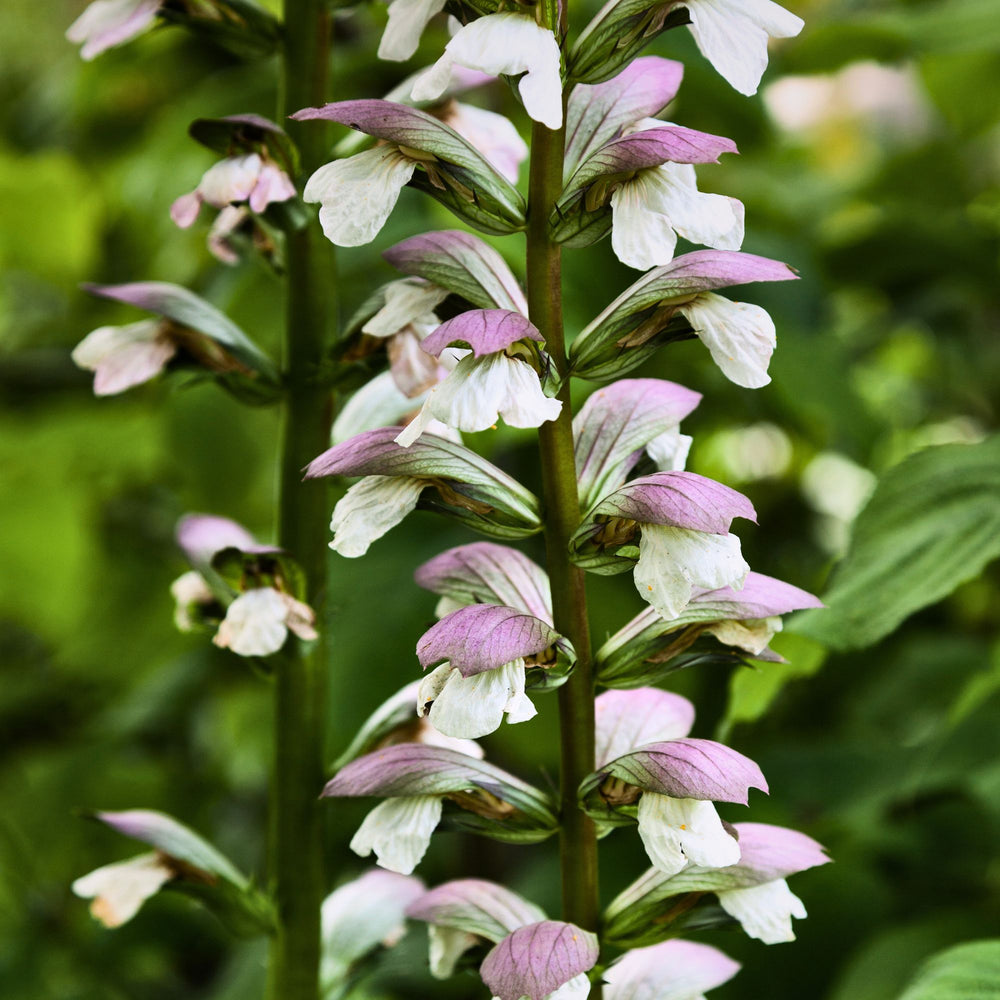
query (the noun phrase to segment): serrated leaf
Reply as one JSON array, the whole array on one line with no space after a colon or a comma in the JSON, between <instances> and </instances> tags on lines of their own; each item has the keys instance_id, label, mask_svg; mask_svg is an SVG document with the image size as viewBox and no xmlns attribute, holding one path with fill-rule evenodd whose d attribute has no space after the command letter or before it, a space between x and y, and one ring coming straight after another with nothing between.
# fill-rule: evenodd
<instances>
[{"instance_id":1,"label":"serrated leaf","mask_svg":"<svg viewBox=\"0 0 1000 1000\"><path fill-rule=\"evenodd\" d=\"M794 629L838 650L861 649L884 638L912 613L947 596L959 585L977 575L988 562L1000 555L1000 435L978 444L932 446L907 458L884 475L856 521L848 553L835 571L831 589L823 596L828 610L799 616Z\"/></svg>"}]
</instances>

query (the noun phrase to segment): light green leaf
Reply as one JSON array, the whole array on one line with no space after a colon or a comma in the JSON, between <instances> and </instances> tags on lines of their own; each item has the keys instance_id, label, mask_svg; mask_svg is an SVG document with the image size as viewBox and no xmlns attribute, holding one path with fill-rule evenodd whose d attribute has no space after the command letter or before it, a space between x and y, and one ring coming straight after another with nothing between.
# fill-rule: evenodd
<instances>
[{"instance_id":1,"label":"light green leaf","mask_svg":"<svg viewBox=\"0 0 1000 1000\"><path fill-rule=\"evenodd\" d=\"M928 448L906 459L881 478L872 497L857 519L849 551L835 572L831 589L823 597L829 608L819 614L808 613L797 618L795 629L837 650L859 649L873 644L892 632L908 615L950 594L958 585L976 576L988 562L1000 554L1000 436L972 445L947 445Z\"/></svg>"},{"instance_id":2,"label":"light green leaf","mask_svg":"<svg viewBox=\"0 0 1000 1000\"><path fill-rule=\"evenodd\" d=\"M939 953L928 960L899 1000L993 1000L1000 997L1000 940L985 940L961 944Z\"/></svg>"}]
</instances>

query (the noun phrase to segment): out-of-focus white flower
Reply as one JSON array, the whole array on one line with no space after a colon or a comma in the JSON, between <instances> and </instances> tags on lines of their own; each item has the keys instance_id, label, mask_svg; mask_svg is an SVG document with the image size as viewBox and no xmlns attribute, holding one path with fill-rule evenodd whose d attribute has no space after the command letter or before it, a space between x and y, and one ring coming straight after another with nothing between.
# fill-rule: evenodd
<instances>
[{"instance_id":1,"label":"out-of-focus white flower","mask_svg":"<svg viewBox=\"0 0 1000 1000\"><path fill-rule=\"evenodd\" d=\"M287 174L274 163L256 152L221 160L207 170L195 190L174 200L170 210L171 218L180 228L186 228L193 224L203 203L219 209L246 202L253 212L262 213L270 203L285 201L295 196L295 188Z\"/></svg>"},{"instance_id":2,"label":"out-of-focus white flower","mask_svg":"<svg viewBox=\"0 0 1000 1000\"><path fill-rule=\"evenodd\" d=\"M552 31L538 25L533 16L517 13L498 13L479 18L460 28L448 44L439 60L415 81L412 92L413 101L433 100L444 93L452 79L452 68L457 64L495 76L524 74L519 81L518 89L526 110L530 117L554 130L562 126L562 91L559 48Z\"/></svg>"},{"instance_id":3,"label":"out-of-focus white flower","mask_svg":"<svg viewBox=\"0 0 1000 1000\"><path fill-rule=\"evenodd\" d=\"M194 631L195 623L190 614L191 605L210 604L217 599L203 576L195 570L190 570L171 583L170 591L175 600L174 622L179 631L186 632Z\"/></svg>"},{"instance_id":4,"label":"out-of-focus white flower","mask_svg":"<svg viewBox=\"0 0 1000 1000\"><path fill-rule=\"evenodd\" d=\"M435 113L443 122L455 130L473 146L508 180L516 184L520 165L528 156L528 147L511 122L503 115L471 105L452 100Z\"/></svg>"},{"instance_id":5,"label":"out-of-focus white flower","mask_svg":"<svg viewBox=\"0 0 1000 1000\"><path fill-rule=\"evenodd\" d=\"M311 640L318 637L313 627L314 613L310 607L287 594L270 587L262 587L247 591L232 601L213 641L216 645L243 656L268 656L281 649L290 630L302 639Z\"/></svg>"},{"instance_id":6,"label":"out-of-focus white flower","mask_svg":"<svg viewBox=\"0 0 1000 1000\"><path fill-rule=\"evenodd\" d=\"M161 319L140 321L122 326L105 326L94 330L78 344L71 354L76 366L95 372L94 391L96 395L116 394L151 379L161 372L177 351L177 345L169 335L167 326Z\"/></svg>"},{"instance_id":7,"label":"out-of-focus white flower","mask_svg":"<svg viewBox=\"0 0 1000 1000\"><path fill-rule=\"evenodd\" d=\"M153 24L160 6L160 0L94 0L66 31L66 38L71 42L82 45L80 56L89 61L109 48L126 43L145 31Z\"/></svg>"},{"instance_id":8,"label":"out-of-focus white flower","mask_svg":"<svg viewBox=\"0 0 1000 1000\"><path fill-rule=\"evenodd\" d=\"M114 928L128 921L138 912L145 900L156 894L164 884L175 876L161 852L153 852L134 857L126 861L103 866L75 880L72 884L72 890L79 897L92 899L90 910L93 916L107 927Z\"/></svg>"},{"instance_id":9,"label":"out-of-focus white flower","mask_svg":"<svg viewBox=\"0 0 1000 1000\"><path fill-rule=\"evenodd\" d=\"M390 0L388 11L388 21L378 48L378 57L385 60L396 61L404 61L413 56L417 49L422 32L429 21L445 7L445 0Z\"/></svg>"}]
</instances>

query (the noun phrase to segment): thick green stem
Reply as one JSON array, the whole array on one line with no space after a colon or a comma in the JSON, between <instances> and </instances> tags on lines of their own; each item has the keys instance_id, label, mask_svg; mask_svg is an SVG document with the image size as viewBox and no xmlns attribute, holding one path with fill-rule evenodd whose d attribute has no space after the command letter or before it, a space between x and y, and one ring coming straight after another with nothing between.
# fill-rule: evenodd
<instances>
[{"instance_id":1,"label":"thick green stem","mask_svg":"<svg viewBox=\"0 0 1000 1000\"><path fill-rule=\"evenodd\" d=\"M597 841L593 822L579 809L576 792L580 782L594 768L594 685L584 573L568 560L568 543L580 520L572 434L572 416L562 315L561 248L549 239L548 217L561 191L565 131L533 125L530 185L530 209L527 245L527 288L530 317L545 339L546 350L563 382L559 395L563 405L558 419L542 425L539 432L544 490L547 565L552 591L555 628L572 641L578 657L573 673L559 693L561 761L561 855L563 918L588 929L596 929L598 917Z\"/></svg>"},{"instance_id":2,"label":"thick green stem","mask_svg":"<svg viewBox=\"0 0 1000 1000\"><path fill-rule=\"evenodd\" d=\"M272 948L269 975L269 995L274 1000L317 1000L319 995L320 909L325 887L319 796L324 776L324 740L327 670L323 635L329 510L322 481L302 483L302 468L328 446L332 410L329 390L320 383L318 373L329 343L336 308L333 249L314 225L287 234L287 288L284 367L287 393L283 417L278 504L278 540L305 571L308 599L316 611L321 638L308 652L298 646L277 663L275 683L275 751L270 809L270 876L277 902L279 924ZM286 0L281 115L326 102L330 29L328 9L324 0ZM295 132L295 123L288 123L301 152L306 175L323 162L327 148L325 130L314 123Z\"/></svg>"}]
</instances>

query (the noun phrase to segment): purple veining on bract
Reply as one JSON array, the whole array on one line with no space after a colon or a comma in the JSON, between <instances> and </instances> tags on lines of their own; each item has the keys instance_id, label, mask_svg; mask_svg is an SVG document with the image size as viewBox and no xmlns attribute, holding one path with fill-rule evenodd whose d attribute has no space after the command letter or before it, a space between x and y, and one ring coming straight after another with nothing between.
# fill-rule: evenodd
<instances>
[{"instance_id":1,"label":"purple veining on bract","mask_svg":"<svg viewBox=\"0 0 1000 1000\"><path fill-rule=\"evenodd\" d=\"M555 921L544 921L517 929L493 948L483 961L480 972L485 983L500 1000L520 1000L523 996L533 1000L541 1000L575 976L588 971L597 962L598 950L596 936L572 924Z\"/></svg>"},{"instance_id":2,"label":"purple veining on bract","mask_svg":"<svg viewBox=\"0 0 1000 1000\"><path fill-rule=\"evenodd\" d=\"M466 677L488 670L498 668L517 659L533 656L553 646L561 637L544 621L513 608L495 605L475 604L457 610L447 615L429 629L417 643L417 656L423 668L447 660Z\"/></svg>"},{"instance_id":3,"label":"purple veining on bract","mask_svg":"<svg viewBox=\"0 0 1000 1000\"><path fill-rule=\"evenodd\" d=\"M421 348L430 355L439 356L449 345L458 344L471 348L475 356L480 357L502 351L522 340L542 341L542 337L538 330L523 314L509 310L493 309L467 311L443 323L421 343Z\"/></svg>"}]
</instances>

